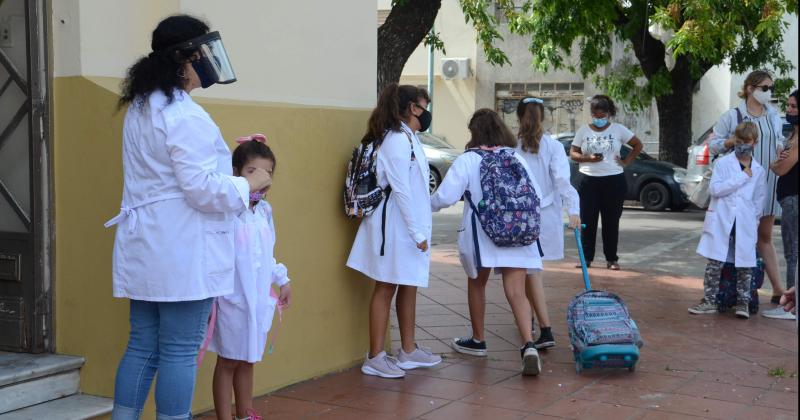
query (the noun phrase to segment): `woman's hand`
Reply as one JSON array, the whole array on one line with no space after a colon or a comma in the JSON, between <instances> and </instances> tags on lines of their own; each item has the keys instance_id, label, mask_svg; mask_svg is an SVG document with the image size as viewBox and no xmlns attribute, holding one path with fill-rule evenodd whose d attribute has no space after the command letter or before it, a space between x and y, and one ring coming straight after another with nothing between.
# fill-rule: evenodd
<instances>
[{"instance_id":1,"label":"woman's hand","mask_svg":"<svg viewBox=\"0 0 800 420\"><path fill-rule=\"evenodd\" d=\"M278 300L280 305L284 308L288 308L291 302L291 286L288 284L284 284L286 285L281 286Z\"/></svg>"},{"instance_id":2,"label":"woman's hand","mask_svg":"<svg viewBox=\"0 0 800 420\"><path fill-rule=\"evenodd\" d=\"M578 229L581 225L581 221L580 216L576 215L571 215L569 216L569 220L568 227L571 229Z\"/></svg>"},{"instance_id":3,"label":"woman's hand","mask_svg":"<svg viewBox=\"0 0 800 420\"><path fill-rule=\"evenodd\" d=\"M272 181L271 176L267 171L261 168L256 168L252 173L244 175L249 184L250 188L250 192L255 192L264 190L271 186Z\"/></svg>"},{"instance_id":4,"label":"woman's hand","mask_svg":"<svg viewBox=\"0 0 800 420\"><path fill-rule=\"evenodd\" d=\"M426 252L428 249L428 243L427 239L421 242L416 245L418 249L419 249L423 252Z\"/></svg>"}]
</instances>

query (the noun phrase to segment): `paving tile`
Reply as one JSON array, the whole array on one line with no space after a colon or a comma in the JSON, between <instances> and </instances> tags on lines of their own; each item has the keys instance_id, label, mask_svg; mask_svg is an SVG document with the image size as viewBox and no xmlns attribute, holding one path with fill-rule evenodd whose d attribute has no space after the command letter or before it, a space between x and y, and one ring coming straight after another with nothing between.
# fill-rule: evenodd
<instances>
[{"instance_id":1,"label":"paving tile","mask_svg":"<svg viewBox=\"0 0 800 420\"><path fill-rule=\"evenodd\" d=\"M495 384L515 375L519 375L519 372L481 367L462 363L458 364L454 364L438 370L428 370L418 369L410 372L417 375L437 377L438 378L454 380L485 385Z\"/></svg>"},{"instance_id":2,"label":"paving tile","mask_svg":"<svg viewBox=\"0 0 800 420\"><path fill-rule=\"evenodd\" d=\"M598 378L591 375L580 375L566 376L550 374L542 374L533 377L517 375L499 383L499 386L507 388L522 390L533 393L537 392L560 395L564 395L572 393L584 387L596 382Z\"/></svg>"},{"instance_id":3,"label":"paving tile","mask_svg":"<svg viewBox=\"0 0 800 420\"><path fill-rule=\"evenodd\" d=\"M788 411L774 408L757 406L751 406L744 409L735 419L748 420L790 420L798 418L796 411Z\"/></svg>"},{"instance_id":4,"label":"paving tile","mask_svg":"<svg viewBox=\"0 0 800 420\"><path fill-rule=\"evenodd\" d=\"M637 408L625 406L575 398L563 398L555 403L537 412L542 414L574 419L592 418L599 419L605 418L618 419L623 419L631 417L639 412Z\"/></svg>"},{"instance_id":5,"label":"paving tile","mask_svg":"<svg viewBox=\"0 0 800 420\"><path fill-rule=\"evenodd\" d=\"M524 411L533 412L554 402L561 398L561 395L548 394L537 392L528 392L524 390L513 389L497 386L490 386L484 390L471 394L460 401L472 404L489 406Z\"/></svg>"},{"instance_id":6,"label":"paving tile","mask_svg":"<svg viewBox=\"0 0 800 420\"><path fill-rule=\"evenodd\" d=\"M692 415L673 413L655 410L643 410L638 413L634 415L632 419L639 420L694 420L707 419L707 417L691 416Z\"/></svg>"},{"instance_id":7,"label":"paving tile","mask_svg":"<svg viewBox=\"0 0 800 420\"><path fill-rule=\"evenodd\" d=\"M732 384L721 383L699 379L695 379L683 385L674 391L675 393L685 395L719 400L740 403L750 405L754 400L765 392L763 389Z\"/></svg>"},{"instance_id":8,"label":"paving tile","mask_svg":"<svg viewBox=\"0 0 800 420\"><path fill-rule=\"evenodd\" d=\"M486 387L482 385L457 380L453 380L419 375L408 375L400 381L388 381L384 380L366 386L374 388L431 397L448 400L458 400L485 389Z\"/></svg>"},{"instance_id":9,"label":"paving tile","mask_svg":"<svg viewBox=\"0 0 800 420\"><path fill-rule=\"evenodd\" d=\"M469 325L469 320L461 315L455 314L451 314L447 315L428 315L422 316L418 315L416 318L416 325L423 327L432 327L455 326L460 326Z\"/></svg>"},{"instance_id":10,"label":"paving tile","mask_svg":"<svg viewBox=\"0 0 800 420\"><path fill-rule=\"evenodd\" d=\"M572 397L582 399L642 408L654 408L673 394L657 392L647 390L597 383L585 387L571 395Z\"/></svg>"},{"instance_id":11,"label":"paving tile","mask_svg":"<svg viewBox=\"0 0 800 420\"><path fill-rule=\"evenodd\" d=\"M451 420L455 419L464 420L483 420L487 419L498 420L504 420L521 419L526 417L529 413L522 411L518 411L502 408L470 404L459 402L452 402L446 406L421 416L421 419L432 420Z\"/></svg>"},{"instance_id":12,"label":"paving tile","mask_svg":"<svg viewBox=\"0 0 800 420\"><path fill-rule=\"evenodd\" d=\"M623 370L611 372L599 382L612 385L620 385L633 388L645 389L660 392L670 392L687 382L686 378L643 372L628 372Z\"/></svg>"},{"instance_id":13,"label":"paving tile","mask_svg":"<svg viewBox=\"0 0 800 420\"><path fill-rule=\"evenodd\" d=\"M798 411L798 394L794 392L780 391L765 391L755 399L755 405L775 408L789 410L796 412Z\"/></svg>"},{"instance_id":14,"label":"paving tile","mask_svg":"<svg viewBox=\"0 0 800 420\"><path fill-rule=\"evenodd\" d=\"M362 388L357 397L341 404L341 405L358 410L388 414L399 416L406 418L411 418L419 416L443 406L449 401L430 397L392 391L374 389Z\"/></svg>"},{"instance_id":15,"label":"paving tile","mask_svg":"<svg viewBox=\"0 0 800 420\"><path fill-rule=\"evenodd\" d=\"M266 396L268 397L255 398L253 404L254 408L266 418L273 419L296 419L302 417L317 415L336 408L338 406L277 396Z\"/></svg>"},{"instance_id":16,"label":"paving tile","mask_svg":"<svg viewBox=\"0 0 800 420\"><path fill-rule=\"evenodd\" d=\"M733 418L741 412L747 405L718 400L680 395L673 395L660 404L658 410L717 419L729 419Z\"/></svg>"}]
</instances>

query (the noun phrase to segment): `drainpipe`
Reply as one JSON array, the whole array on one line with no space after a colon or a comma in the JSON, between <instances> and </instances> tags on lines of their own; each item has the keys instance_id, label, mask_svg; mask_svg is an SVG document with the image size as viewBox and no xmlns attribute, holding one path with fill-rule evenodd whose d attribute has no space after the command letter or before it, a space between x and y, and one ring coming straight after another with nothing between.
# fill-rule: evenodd
<instances>
[{"instance_id":1,"label":"drainpipe","mask_svg":"<svg viewBox=\"0 0 800 420\"><path fill-rule=\"evenodd\" d=\"M428 47L428 64L427 87L428 93L431 99L427 107L429 112L433 113L434 82L434 47L432 43ZM431 124L427 131L431 134L433 125L431 121ZM433 25L430 31L430 35L435 34Z\"/></svg>"}]
</instances>

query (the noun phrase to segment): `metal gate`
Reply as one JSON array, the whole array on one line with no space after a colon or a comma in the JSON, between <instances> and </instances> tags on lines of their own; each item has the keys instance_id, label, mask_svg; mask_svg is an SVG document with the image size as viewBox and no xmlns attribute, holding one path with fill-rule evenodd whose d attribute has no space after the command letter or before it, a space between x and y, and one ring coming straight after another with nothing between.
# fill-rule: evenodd
<instances>
[{"instance_id":1,"label":"metal gate","mask_svg":"<svg viewBox=\"0 0 800 420\"><path fill-rule=\"evenodd\" d=\"M0 350L23 352L41 352L50 350L51 303L49 273L50 218L49 197L49 156L47 144L48 117L46 41L44 19L45 15L45 0L0 0Z\"/></svg>"}]
</instances>

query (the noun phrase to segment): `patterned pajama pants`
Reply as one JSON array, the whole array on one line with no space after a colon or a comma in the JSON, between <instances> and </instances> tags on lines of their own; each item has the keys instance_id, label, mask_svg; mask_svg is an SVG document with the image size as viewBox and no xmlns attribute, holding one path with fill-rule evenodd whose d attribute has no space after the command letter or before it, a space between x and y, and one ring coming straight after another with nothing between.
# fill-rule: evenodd
<instances>
[{"instance_id":1,"label":"patterned pajama pants","mask_svg":"<svg viewBox=\"0 0 800 420\"><path fill-rule=\"evenodd\" d=\"M704 284L704 300L709 303L715 304L719 288L721 273L724 262L710 259L705 269ZM750 300L750 288L753 274L751 268L736 267L737 281L736 287L737 291L737 304L749 304Z\"/></svg>"}]
</instances>

